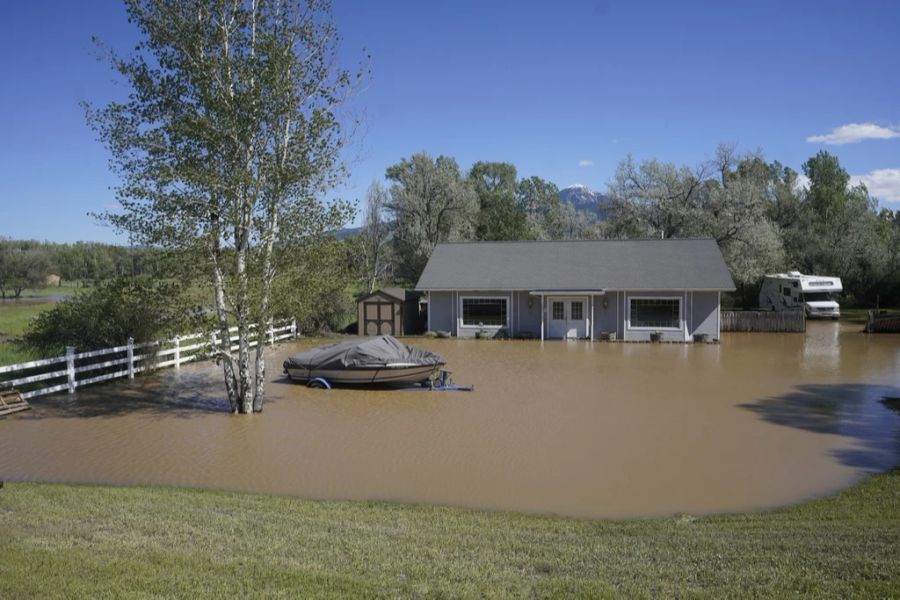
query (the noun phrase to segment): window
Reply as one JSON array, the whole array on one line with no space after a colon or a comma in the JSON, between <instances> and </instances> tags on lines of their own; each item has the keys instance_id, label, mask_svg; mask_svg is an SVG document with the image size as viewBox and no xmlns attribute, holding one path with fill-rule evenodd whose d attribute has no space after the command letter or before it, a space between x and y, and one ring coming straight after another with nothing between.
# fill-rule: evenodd
<instances>
[{"instance_id":1,"label":"window","mask_svg":"<svg viewBox=\"0 0 900 600\"><path fill-rule=\"evenodd\" d=\"M462 298L462 313L464 326L477 326L500 327L506 326L507 322L507 298Z\"/></svg>"},{"instance_id":2,"label":"window","mask_svg":"<svg viewBox=\"0 0 900 600\"><path fill-rule=\"evenodd\" d=\"M564 302L560 301L553 301L552 304L552 320L565 320Z\"/></svg>"},{"instance_id":3,"label":"window","mask_svg":"<svg viewBox=\"0 0 900 600\"><path fill-rule=\"evenodd\" d=\"M630 298L630 327L641 328L680 329L681 325L680 316L680 299L674 298Z\"/></svg>"},{"instance_id":4,"label":"window","mask_svg":"<svg viewBox=\"0 0 900 600\"><path fill-rule=\"evenodd\" d=\"M833 300L831 293L827 292L807 292L803 295L805 301L829 301Z\"/></svg>"},{"instance_id":5,"label":"window","mask_svg":"<svg viewBox=\"0 0 900 600\"><path fill-rule=\"evenodd\" d=\"M571 307L571 320L583 320L583 302L572 302Z\"/></svg>"},{"instance_id":6,"label":"window","mask_svg":"<svg viewBox=\"0 0 900 600\"><path fill-rule=\"evenodd\" d=\"M783 288L783 290L784 296L791 296L791 289L787 287Z\"/></svg>"}]
</instances>

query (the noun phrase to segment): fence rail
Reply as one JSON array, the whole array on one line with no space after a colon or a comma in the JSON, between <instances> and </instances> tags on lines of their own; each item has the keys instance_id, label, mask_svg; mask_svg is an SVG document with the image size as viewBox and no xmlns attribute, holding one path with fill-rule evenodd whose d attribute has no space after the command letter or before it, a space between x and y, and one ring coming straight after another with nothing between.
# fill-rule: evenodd
<instances>
[{"instance_id":1,"label":"fence rail","mask_svg":"<svg viewBox=\"0 0 900 600\"><path fill-rule=\"evenodd\" d=\"M211 332L177 336L168 340L134 344L132 339L126 345L77 353L75 347L67 347L66 355L4 366L0 366L0 386L20 387L25 386L34 388L21 393L25 399L65 390L72 394L79 387L118 378L133 378L135 374L151 368L176 367L199 359L211 357L210 349L219 346L219 332ZM279 341L295 337L297 333L296 319L277 323L270 322L266 330L266 342L271 345ZM232 351L237 350L237 327L230 327L228 340ZM81 374L121 366L125 367L84 378L77 377ZM35 387L44 382L52 382L48 387ZM258 341L254 338L249 345L255 347ZM256 329L259 325L253 324L251 328ZM184 341L195 342L183 345ZM60 384L54 380L64 380ZM53 370L45 369L53 366Z\"/></svg>"},{"instance_id":2,"label":"fence rail","mask_svg":"<svg viewBox=\"0 0 900 600\"><path fill-rule=\"evenodd\" d=\"M721 331L729 332L797 332L801 333L806 331L806 319L803 311L721 311Z\"/></svg>"},{"instance_id":3,"label":"fence rail","mask_svg":"<svg viewBox=\"0 0 900 600\"><path fill-rule=\"evenodd\" d=\"M900 333L900 313L893 312L869 310L867 314L867 319L865 329L865 333Z\"/></svg>"}]
</instances>

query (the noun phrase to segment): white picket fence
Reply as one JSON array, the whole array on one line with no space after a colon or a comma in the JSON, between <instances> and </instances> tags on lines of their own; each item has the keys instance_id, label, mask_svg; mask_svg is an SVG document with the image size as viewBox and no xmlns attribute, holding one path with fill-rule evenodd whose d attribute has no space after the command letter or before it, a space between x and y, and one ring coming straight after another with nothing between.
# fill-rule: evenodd
<instances>
[{"instance_id":1,"label":"white picket fence","mask_svg":"<svg viewBox=\"0 0 900 600\"><path fill-rule=\"evenodd\" d=\"M78 353L74 347L67 347L65 355L51 358L4 366L0 366L1 385L15 387L25 386L41 382L52 382L52 385L23 392L22 396L26 399L65 390L72 394L79 387L118 378L134 379L134 374L150 368L160 368L172 366L179 368L183 364L199 359L210 357L210 348L218 346L218 332L177 336L169 340L135 344L131 338L126 345ZM277 325L271 321L266 330L266 341L270 344L297 336L296 319ZM78 377L84 373L121 366L119 370L83 378ZM230 327L230 342L238 341L237 327ZM55 369L38 373L26 374L47 367ZM239 345L232 343L231 351L237 350ZM255 347L257 343L254 338L249 345ZM88 362L96 358L104 359L97 362ZM23 376L9 379L15 373ZM62 383L54 382L64 378ZM258 326L254 324L250 328L254 329ZM110 355L123 355L117 358Z\"/></svg>"}]
</instances>

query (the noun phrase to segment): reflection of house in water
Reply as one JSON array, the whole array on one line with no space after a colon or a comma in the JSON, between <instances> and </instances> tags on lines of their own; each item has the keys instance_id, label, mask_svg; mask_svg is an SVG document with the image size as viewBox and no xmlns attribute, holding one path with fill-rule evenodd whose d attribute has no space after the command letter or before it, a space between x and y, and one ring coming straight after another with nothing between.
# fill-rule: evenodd
<instances>
[{"instance_id":1,"label":"reflection of house in water","mask_svg":"<svg viewBox=\"0 0 900 600\"><path fill-rule=\"evenodd\" d=\"M840 348L840 324L823 322L819 323L809 322L807 328L804 339L802 355L802 363L805 368L812 369L838 369L841 363Z\"/></svg>"}]
</instances>

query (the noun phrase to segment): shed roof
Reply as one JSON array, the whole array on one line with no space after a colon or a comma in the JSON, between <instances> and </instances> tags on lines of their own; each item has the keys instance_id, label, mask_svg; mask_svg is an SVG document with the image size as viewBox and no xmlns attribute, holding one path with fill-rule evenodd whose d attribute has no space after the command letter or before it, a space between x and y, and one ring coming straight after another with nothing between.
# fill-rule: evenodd
<instances>
[{"instance_id":1,"label":"shed roof","mask_svg":"<svg viewBox=\"0 0 900 600\"><path fill-rule=\"evenodd\" d=\"M580 289L625 290L691 290L732 291L735 287L718 245L713 239L654 239L648 240L472 242L443 243L436 246L416 286L416 290L557 290Z\"/></svg>"},{"instance_id":2,"label":"shed roof","mask_svg":"<svg viewBox=\"0 0 900 600\"><path fill-rule=\"evenodd\" d=\"M376 296L384 296L401 302L419 297L421 294L409 291L399 287L385 287L373 291L358 298L357 302L362 302Z\"/></svg>"}]
</instances>

